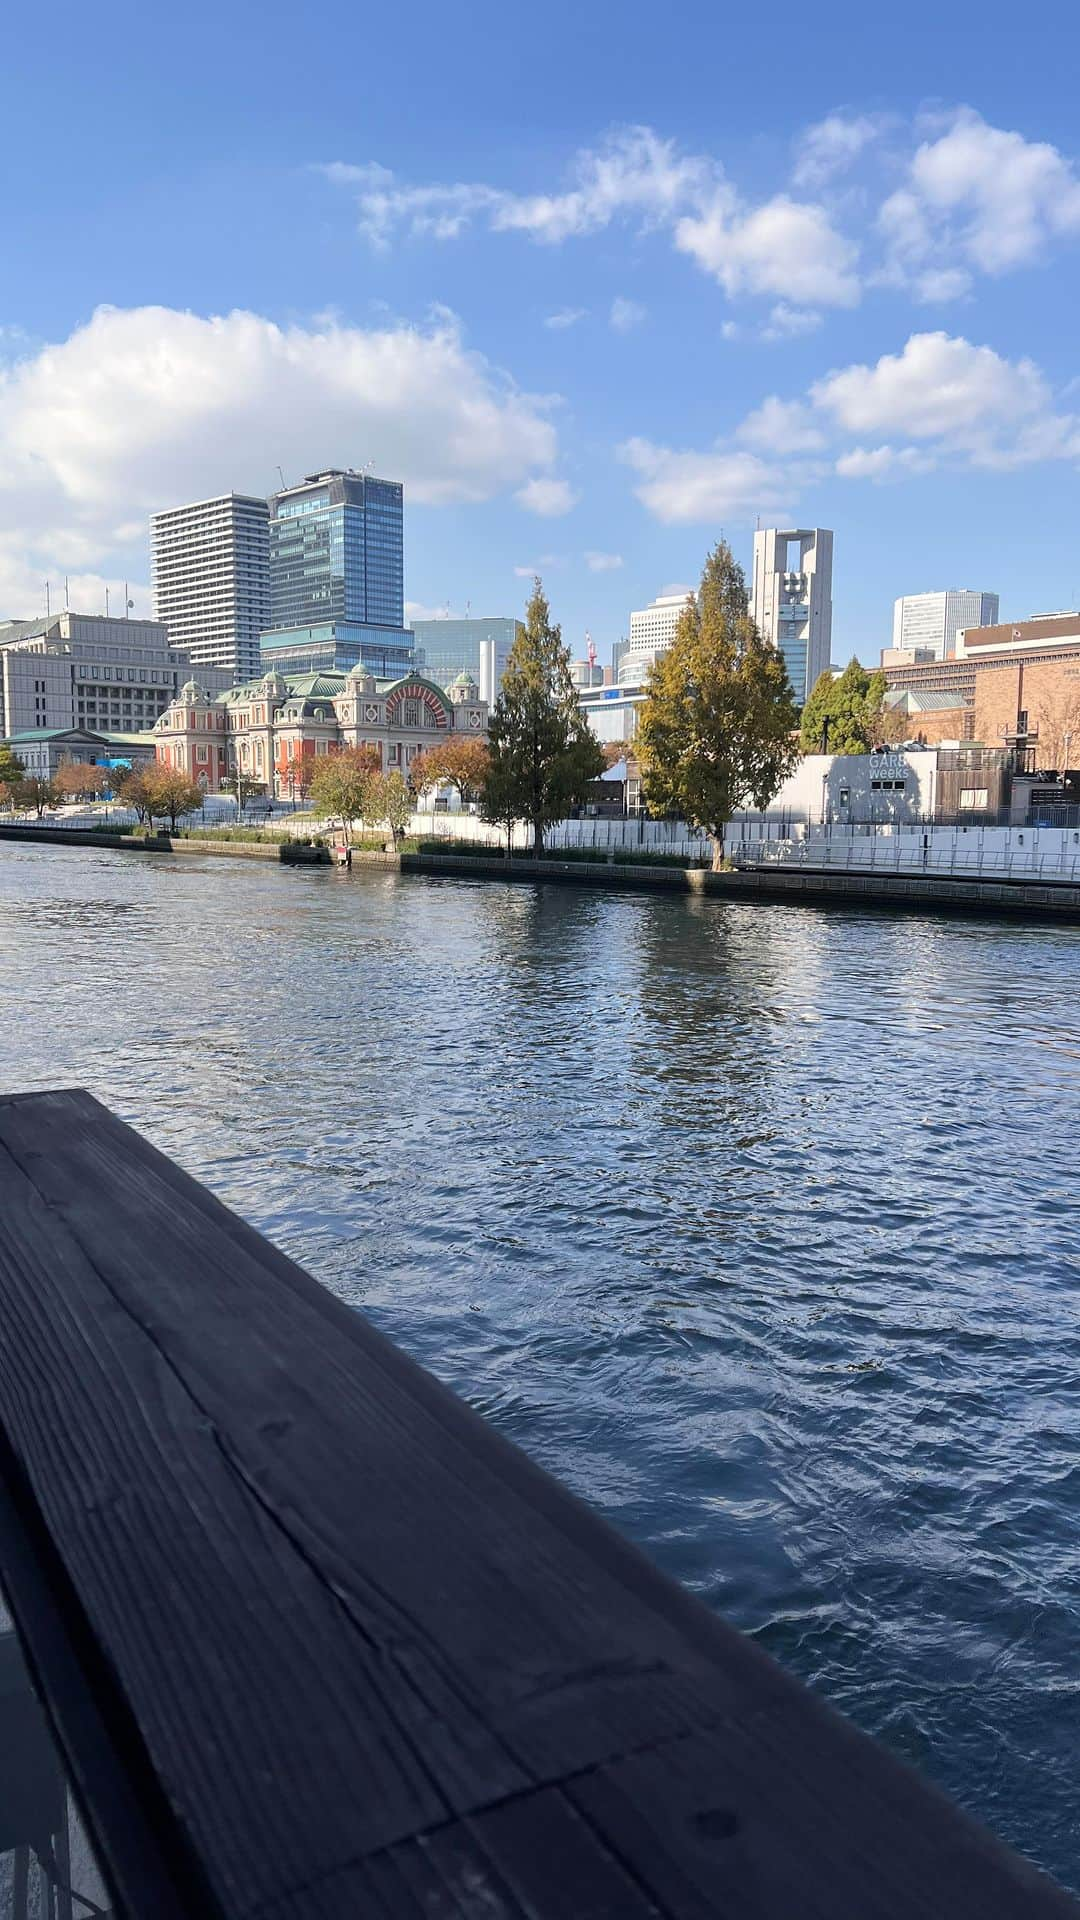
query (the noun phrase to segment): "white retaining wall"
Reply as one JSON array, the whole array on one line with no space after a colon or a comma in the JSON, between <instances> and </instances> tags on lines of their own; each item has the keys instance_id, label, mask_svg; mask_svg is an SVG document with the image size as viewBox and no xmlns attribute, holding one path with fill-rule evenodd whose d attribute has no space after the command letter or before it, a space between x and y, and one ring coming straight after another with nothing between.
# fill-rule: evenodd
<instances>
[{"instance_id":1,"label":"white retaining wall","mask_svg":"<svg viewBox=\"0 0 1080 1920\"><path fill-rule=\"evenodd\" d=\"M724 841L727 855L739 862L844 871L951 874L1080 882L1080 828L982 827L927 826L897 822L875 826L793 825L755 816L731 822ZM709 838L681 821L583 819L558 823L545 836L545 848L580 847L595 850L601 858L616 851L666 853L688 860L710 860L712 850ZM467 812L435 814L425 811L413 815L410 833L471 845L505 847L505 833ZM104 807L74 810L43 824L81 828L103 819ZM276 808L270 825L276 830L310 836L315 826L310 816L294 824L289 812ZM209 805L204 820L194 815L192 826L235 820L235 807ZM527 849L531 835L521 824L514 834L514 848ZM110 818L119 824L127 810L110 807ZM7 817L35 824L31 815Z\"/></svg>"},{"instance_id":2,"label":"white retaining wall","mask_svg":"<svg viewBox=\"0 0 1080 1920\"><path fill-rule=\"evenodd\" d=\"M735 825L727 838L727 851L738 860L753 864L822 868L834 871L916 873L1080 882L1080 828L893 826L877 828L844 828L835 826L794 829L788 839L754 833Z\"/></svg>"}]
</instances>

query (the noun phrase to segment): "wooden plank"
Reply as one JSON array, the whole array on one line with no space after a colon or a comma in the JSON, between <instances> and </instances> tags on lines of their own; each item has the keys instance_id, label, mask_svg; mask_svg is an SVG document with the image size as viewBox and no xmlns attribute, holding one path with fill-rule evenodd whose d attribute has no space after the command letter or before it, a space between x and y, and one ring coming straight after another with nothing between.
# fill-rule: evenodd
<instances>
[{"instance_id":1,"label":"wooden plank","mask_svg":"<svg viewBox=\"0 0 1080 1920\"><path fill-rule=\"evenodd\" d=\"M46 1564L53 1641L35 1659L102 1854L130 1911L144 1914L147 1862L156 1859L192 1913L280 1920L347 1914L786 1916L800 1914L1011 1916L1077 1912L1073 1902L827 1709L649 1563L341 1303L83 1092L0 1099L0 1478L0 1571L33 1654L42 1583L27 1543ZM79 1759L89 1711L98 1717L97 1772Z\"/></svg>"}]
</instances>

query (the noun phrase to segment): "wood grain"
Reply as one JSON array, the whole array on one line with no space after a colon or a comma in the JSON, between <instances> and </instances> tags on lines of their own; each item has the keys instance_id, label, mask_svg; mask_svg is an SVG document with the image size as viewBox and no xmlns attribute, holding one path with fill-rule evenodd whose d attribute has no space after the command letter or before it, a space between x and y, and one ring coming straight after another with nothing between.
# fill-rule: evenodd
<instances>
[{"instance_id":1,"label":"wood grain","mask_svg":"<svg viewBox=\"0 0 1080 1920\"><path fill-rule=\"evenodd\" d=\"M172 1912L279 1920L347 1915L672 1916L1035 1916L1078 1912L1071 1902L677 1587L429 1376L84 1092L0 1099L0 1568L120 1902L144 1914L148 1870L168 1877ZM52 1621L35 1654L34 1612Z\"/></svg>"}]
</instances>

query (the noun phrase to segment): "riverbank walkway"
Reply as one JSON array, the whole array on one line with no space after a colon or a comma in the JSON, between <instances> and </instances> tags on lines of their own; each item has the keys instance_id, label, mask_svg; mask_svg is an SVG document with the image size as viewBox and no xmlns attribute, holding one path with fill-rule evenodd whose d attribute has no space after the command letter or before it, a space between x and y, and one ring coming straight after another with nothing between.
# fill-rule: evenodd
<instances>
[{"instance_id":1,"label":"riverbank walkway","mask_svg":"<svg viewBox=\"0 0 1080 1920\"><path fill-rule=\"evenodd\" d=\"M333 1920L362 1915L731 1920L1045 1920L1079 1911L1070 1900L678 1586L352 1311L83 1091L0 1097L0 1578L115 1903L132 1920Z\"/></svg>"}]
</instances>

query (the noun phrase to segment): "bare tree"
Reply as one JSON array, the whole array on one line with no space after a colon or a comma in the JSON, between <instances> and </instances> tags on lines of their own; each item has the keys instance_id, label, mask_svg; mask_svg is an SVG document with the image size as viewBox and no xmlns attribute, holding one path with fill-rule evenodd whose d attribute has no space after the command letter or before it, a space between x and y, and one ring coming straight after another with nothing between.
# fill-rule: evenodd
<instances>
[{"instance_id":1,"label":"bare tree","mask_svg":"<svg viewBox=\"0 0 1080 1920\"><path fill-rule=\"evenodd\" d=\"M37 776L29 775L17 783L14 792L16 804L25 809L33 808L38 819L42 819L46 808L56 806L62 797L61 792L54 780Z\"/></svg>"},{"instance_id":2,"label":"bare tree","mask_svg":"<svg viewBox=\"0 0 1080 1920\"><path fill-rule=\"evenodd\" d=\"M1040 767L1063 771L1070 765L1080 765L1080 690L1045 699L1041 704L1036 715L1038 728L1037 763Z\"/></svg>"}]
</instances>

